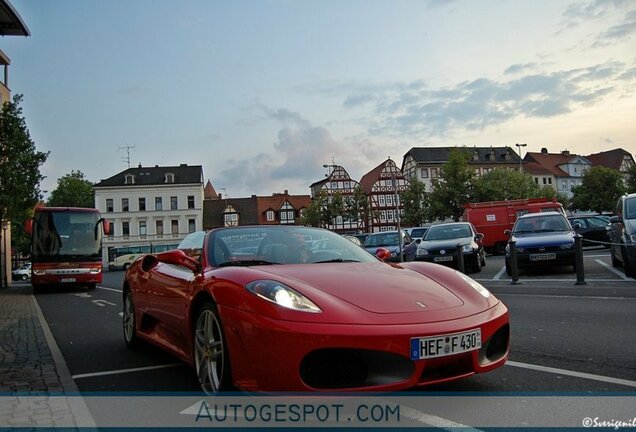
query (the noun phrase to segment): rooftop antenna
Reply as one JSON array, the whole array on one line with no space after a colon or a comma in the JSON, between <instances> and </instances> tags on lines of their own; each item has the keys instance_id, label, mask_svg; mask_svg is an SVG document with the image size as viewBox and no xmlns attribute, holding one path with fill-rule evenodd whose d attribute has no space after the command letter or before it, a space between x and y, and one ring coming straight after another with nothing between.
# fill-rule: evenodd
<instances>
[{"instance_id":1,"label":"rooftop antenna","mask_svg":"<svg viewBox=\"0 0 636 432\"><path fill-rule=\"evenodd\" d=\"M126 150L126 156L122 157L122 161L127 163L128 168L132 167L131 166L131 161L130 152L131 150L135 150L136 146L135 144L131 145L126 144L128 145L124 146L118 146L118 150Z\"/></svg>"}]
</instances>

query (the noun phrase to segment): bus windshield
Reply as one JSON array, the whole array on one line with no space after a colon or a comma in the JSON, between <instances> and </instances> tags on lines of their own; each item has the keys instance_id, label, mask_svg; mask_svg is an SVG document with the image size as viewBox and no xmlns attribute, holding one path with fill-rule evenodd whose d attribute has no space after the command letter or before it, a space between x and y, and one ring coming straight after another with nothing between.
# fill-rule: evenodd
<instances>
[{"instance_id":1,"label":"bus windshield","mask_svg":"<svg viewBox=\"0 0 636 432\"><path fill-rule=\"evenodd\" d=\"M98 226L99 216L98 212L65 210L66 211L36 211L34 219L33 232L33 249L32 258L33 262L94 261L101 261L101 230Z\"/></svg>"}]
</instances>

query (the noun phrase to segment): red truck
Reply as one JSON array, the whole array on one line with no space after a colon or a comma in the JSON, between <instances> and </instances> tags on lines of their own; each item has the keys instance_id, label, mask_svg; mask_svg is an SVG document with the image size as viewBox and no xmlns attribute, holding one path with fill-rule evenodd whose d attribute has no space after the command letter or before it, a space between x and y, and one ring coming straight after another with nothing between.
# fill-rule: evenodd
<instances>
[{"instance_id":1,"label":"red truck","mask_svg":"<svg viewBox=\"0 0 636 432\"><path fill-rule=\"evenodd\" d=\"M474 203L465 204L464 212L462 216L462 220L473 224L478 232L484 234L483 245L488 252L498 255L504 253L508 238L504 231L508 229L512 229L514 223L519 216L528 213L554 211L564 213L562 205L554 199L550 200L542 198L534 199L522 199Z\"/></svg>"}]
</instances>

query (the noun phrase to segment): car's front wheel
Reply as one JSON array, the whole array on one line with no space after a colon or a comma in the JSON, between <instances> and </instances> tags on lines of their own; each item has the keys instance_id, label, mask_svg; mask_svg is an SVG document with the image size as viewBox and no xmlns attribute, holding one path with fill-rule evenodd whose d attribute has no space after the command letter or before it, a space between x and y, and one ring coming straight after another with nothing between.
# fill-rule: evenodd
<instances>
[{"instance_id":1,"label":"car's front wheel","mask_svg":"<svg viewBox=\"0 0 636 432\"><path fill-rule=\"evenodd\" d=\"M230 369L229 356L220 318L217 310L214 305L210 303L206 303L199 311L197 315L194 333L194 352L195 368L199 382L203 391L208 394L214 394L231 388L231 374Z\"/></svg>"},{"instance_id":2,"label":"car's front wheel","mask_svg":"<svg viewBox=\"0 0 636 432\"><path fill-rule=\"evenodd\" d=\"M126 345L130 348L134 348L139 344L139 340L136 333L136 327L135 310L131 291L127 291L124 297L123 318L123 326L124 338Z\"/></svg>"},{"instance_id":3,"label":"car's front wheel","mask_svg":"<svg viewBox=\"0 0 636 432\"><path fill-rule=\"evenodd\" d=\"M26 281L28 279L28 275L24 274L22 275L21 276L21 280Z\"/></svg>"}]
</instances>

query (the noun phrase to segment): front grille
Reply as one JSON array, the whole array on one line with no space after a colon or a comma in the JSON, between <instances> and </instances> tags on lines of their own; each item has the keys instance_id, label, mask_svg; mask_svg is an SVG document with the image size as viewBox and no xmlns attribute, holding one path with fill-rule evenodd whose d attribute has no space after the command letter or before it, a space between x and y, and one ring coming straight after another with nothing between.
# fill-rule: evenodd
<instances>
[{"instance_id":1,"label":"front grille","mask_svg":"<svg viewBox=\"0 0 636 432\"><path fill-rule=\"evenodd\" d=\"M302 380L309 386L318 389L330 389L361 388L379 385L383 385L400 382L408 379L413 374L414 364L408 359L396 354L379 351L338 348L315 350L306 356L301 363L299 372Z\"/></svg>"}]
</instances>

